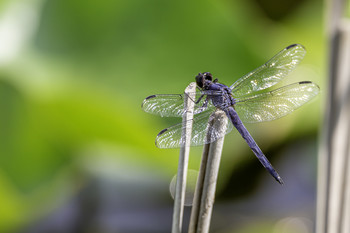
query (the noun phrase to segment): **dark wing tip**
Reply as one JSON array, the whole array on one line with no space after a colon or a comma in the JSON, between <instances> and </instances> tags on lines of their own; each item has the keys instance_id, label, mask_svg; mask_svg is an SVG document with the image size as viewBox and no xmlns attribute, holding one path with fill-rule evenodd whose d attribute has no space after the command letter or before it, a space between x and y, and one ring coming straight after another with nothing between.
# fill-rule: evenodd
<instances>
[{"instance_id":1,"label":"dark wing tip","mask_svg":"<svg viewBox=\"0 0 350 233\"><path fill-rule=\"evenodd\" d=\"M156 97L156 95L151 95L147 97L144 99L146 100Z\"/></svg>"},{"instance_id":2,"label":"dark wing tip","mask_svg":"<svg viewBox=\"0 0 350 233\"><path fill-rule=\"evenodd\" d=\"M159 136L168 130L167 128L162 130L158 133L157 138Z\"/></svg>"},{"instance_id":3,"label":"dark wing tip","mask_svg":"<svg viewBox=\"0 0 350 233\"><path fill-rule=\"evenodd\" d=\"M288 46L287 45L286 50L293 48L297 46L299 46L303 48L305 51L305 47L303 45L299 44L293 44Z\"/></svg>"},{"instance_id":4,"label":"dark wing tip","mask_svg":"<svg viewBox=\"0 0 350 233\"><path fill-rule=\"evenodd\" d=\"M156 97L156 95L152 95L147 97L143 100L143 101L141 105L141 107L142 109L146 101L152 98Z\"/></svg>"},{"instance_id":5,"label":"dark wing tip","mask_svg":"<svg viewBox=\"0 0 350 233\"><path fill-rule=\"evenodd\" d=\"M296 46L298 46L298 44L293 44L286 47L287 50L292 48Z\"/></svg>"},{"instance_id":6,"label":"dark wing tip","mask_svg":"<svg viewBox=\"0 0 350 233\"><path fill-rule=\"evenodd\" d=\"M161 147L157 144L157 140L159 136L166 132L168 129L167 128L162 130L157 134L157 136L155 142L156 147L161 148L163 147Z\"/></svg>"},{"instance_id":7,"label":"dark wing tip","mask_svg":"<svg viewBox=\"0 0 350 233\"><path fill-rule=\"evenodd\" d=\"M300 81L299 83L300 85L307 84L312 84L315 85L320 91L320 88L317 84L310 81Z\"/></svg>"},{"instance_id":8,"label":"dark wing tip","mask_svg":"<svg viewBox=\"0 0 350 233\"><path fill-rule=\"evenodd\" d=\"M303 81L299 82L299 84L309 84L313 82L310 81Z\"/></svg>"}]
</instances>

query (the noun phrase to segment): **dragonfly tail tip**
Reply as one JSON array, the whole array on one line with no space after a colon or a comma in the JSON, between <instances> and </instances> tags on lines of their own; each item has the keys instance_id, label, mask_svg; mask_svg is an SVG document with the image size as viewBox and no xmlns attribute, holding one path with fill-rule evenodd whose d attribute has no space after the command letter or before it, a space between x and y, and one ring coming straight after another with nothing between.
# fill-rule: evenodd
<instances>
[{"instance_id":1,"label":"dragonfly tail tip","mask_svg":"<svg viewBox=\"0 0 350 233\"><path fill-rule=\"evenodd\" d=\"M276 179L278 183L281 183L279 184L284 185L284 182L280 176L279 175Z\"/></svg>"}]
</instances>

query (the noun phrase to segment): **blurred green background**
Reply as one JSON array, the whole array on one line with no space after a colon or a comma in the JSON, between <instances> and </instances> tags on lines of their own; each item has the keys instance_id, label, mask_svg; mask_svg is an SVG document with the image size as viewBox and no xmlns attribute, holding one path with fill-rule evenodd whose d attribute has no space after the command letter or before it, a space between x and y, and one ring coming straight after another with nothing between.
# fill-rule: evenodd
<instances>
[{"instance_id":1,"label":"blurred green background","mask_svg":"<svg viewBox=\"0 0 350 233\"><path fill-rule=\"evenodd\" d=\"M140 107L144 97L159 93L181 93L199 72L209 71L222 82L228 85L265 62L285 47L294 43L303 44L309 53L285 83L308 80L318 83L322 94L314 101L288 116L273 122L247 125L249 131L286 182L282 188L263 168L237 132L227 135L225 142L212 221L211 232L226 233L230 232L247 233L263 232L286 233L292 232L307 233L312 232L315 215L317 136L322 115L320 106L324 95L326 70L323 0L241 0L237 1L217 0L193 1L127 0L1 0L0 5L0 232L153 232L171 232L172 200L168 190L170 180L176 173L179 150L160 150L154 146L155 135L162 129L181 120L166 119L144 113ZM201 148L192 148L189 168L198 170ZM189 216L190 208L185 209L185 219Z\"/></svg>"}]
</instances>

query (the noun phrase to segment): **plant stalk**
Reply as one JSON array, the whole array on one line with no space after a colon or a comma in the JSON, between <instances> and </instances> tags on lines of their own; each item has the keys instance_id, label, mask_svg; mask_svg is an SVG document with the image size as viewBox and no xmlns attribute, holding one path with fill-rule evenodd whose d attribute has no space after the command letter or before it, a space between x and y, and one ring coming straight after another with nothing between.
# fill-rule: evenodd
<instances>
[{"instance_id":1,"label":"plant stalk","mask_svg":"<svg viewBox=\"0 0 350 233\"><path fill-rule=\"evenodd\" d=\"M228 119L225 113L220 110L215 111L210 119L213 119L208 124L216 129L224 135L217 140L209 144L205 144L202 156L202 160L197 182L193 204L192 209L190 222L189 229L188 233L208 233L209 231L211 218L215 197L216 186L222 151L224 141L224 137L227 123ZM210 137L211 133L209 129L207 137Z\"/></svg>"},{"instance_id":2,"label":"plant stalk","mask_svg":"<svg viewBox=\"0 0 350 233\"><path fill-rule=\"evenodd\" d=\"M178 167L177 177L175 189L174 203L173 218L172 229L172 233L181 233L182 227L183 214L185 195L185 191L187 175L189 155L191 139L192 128L194 109L194 102L196 90L196 83L192 82L188 86L185 90L184 105L184 109L185 109L182 122L183 127L182 132L182 137L183 142L180 151Z\"/></svg>"}]
</instances>

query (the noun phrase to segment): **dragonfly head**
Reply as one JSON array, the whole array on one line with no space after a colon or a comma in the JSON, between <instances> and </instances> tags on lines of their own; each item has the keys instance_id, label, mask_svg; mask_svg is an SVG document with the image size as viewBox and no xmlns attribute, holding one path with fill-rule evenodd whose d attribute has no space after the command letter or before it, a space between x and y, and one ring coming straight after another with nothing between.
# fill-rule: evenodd
<instances>
[{"instance_id":1,"label":"dragonfly head","mask_svg":"<svg viewBox=\"0 0 350 233\"><path fill-rule=\"evenodd\" d=\"M212 74L208 72L203 72L205 73L199 73L196 77L196 82L199 88L203 88L205 86L207 80L211 82L212 82L213 78Z\"/></svg>"}]
</instances>

